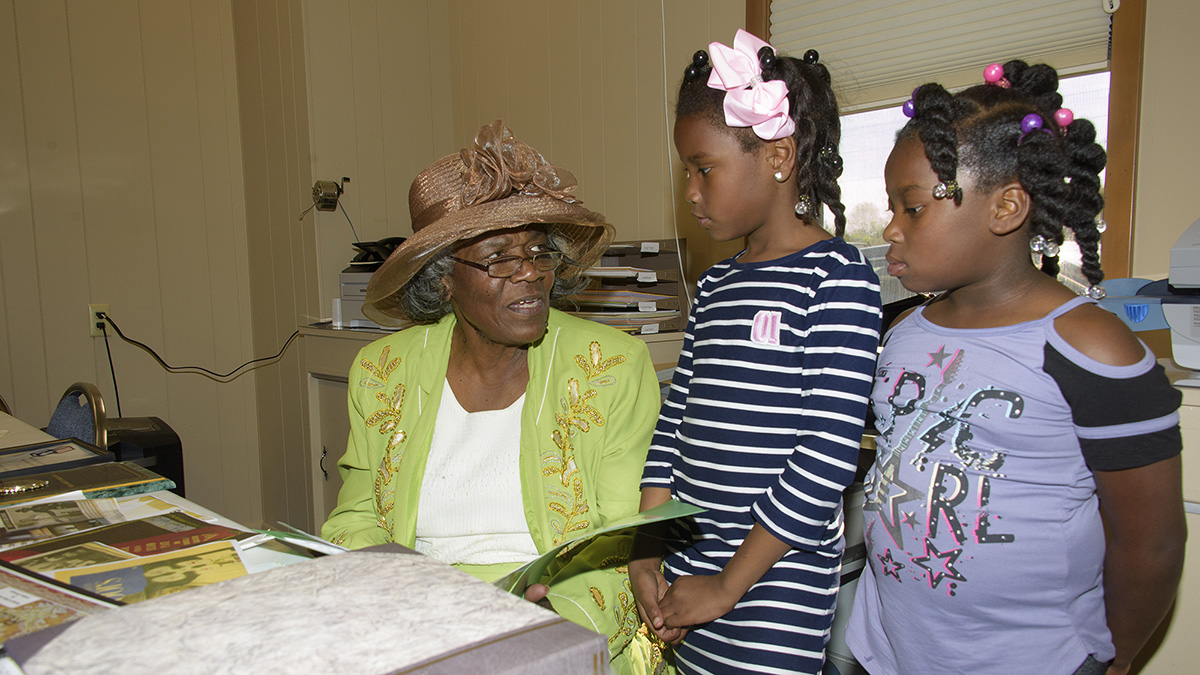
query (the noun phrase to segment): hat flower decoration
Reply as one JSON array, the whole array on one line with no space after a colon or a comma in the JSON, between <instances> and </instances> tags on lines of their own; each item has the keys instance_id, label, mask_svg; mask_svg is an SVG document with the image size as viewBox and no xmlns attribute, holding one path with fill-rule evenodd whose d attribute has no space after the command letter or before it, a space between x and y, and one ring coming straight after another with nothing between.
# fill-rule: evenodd
<instances>
[{"instance_id":1,"label":"hat flower decoration","mask_svg":"<svg viewBox=\"0 0 1200 675\"><path fill-rule=\"evenodd\" d=\"M460 157L465 168L465 180L462 191L462 204L475 205L506 197L515 191L528 196L544 195L572 204L578 201L571 193L578 187L575 178L570 172L558 169L548 162L541 153L524 143L518 142L510 129L498 120L481 129L475 140L473 149L465 148L460 151Z\"/></svg>"}]
</instances>

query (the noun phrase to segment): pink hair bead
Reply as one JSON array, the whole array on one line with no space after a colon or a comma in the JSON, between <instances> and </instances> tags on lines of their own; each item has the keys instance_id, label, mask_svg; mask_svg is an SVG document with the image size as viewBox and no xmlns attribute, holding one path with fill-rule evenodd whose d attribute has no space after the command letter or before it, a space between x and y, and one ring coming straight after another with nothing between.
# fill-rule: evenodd
<instances>
[{"instance_id":1,"label":"pink hair bead","mask_svg":"<svg viewBox=\"0 0 1200 675\"><path fill-rule=\"evenodd\" d=\"M1002 65L998 63L993 63L985 67L984 72L984 81L990 84L998 84L1004 77L1004 70Z\"/></svg>"},{"instance_id":2,"label":"pink hair bead","mask_svg":"<svg viewBox=\"0 0 1200 675\"><path fill-rule=\"evenodd\" d=\"M1072 123L1074 119L1073 112L1069 109L1065 108L1059 108L1054 115L1054 119L1057 125L1060 129L1064 129Z\"/></svg>"}]
</instances>

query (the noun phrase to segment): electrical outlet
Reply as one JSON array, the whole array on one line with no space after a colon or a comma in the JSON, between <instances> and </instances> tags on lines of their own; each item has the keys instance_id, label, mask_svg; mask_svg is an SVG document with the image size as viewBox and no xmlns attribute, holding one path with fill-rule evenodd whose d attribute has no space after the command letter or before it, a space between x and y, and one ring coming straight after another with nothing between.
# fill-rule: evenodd
<instances>
[{"instance_id":1,"label":"electrical outlet","mask_svg":"<svg viewBox=\"0 0 1200 675\"><path fill-rule=\"evenodd\" d=\"M94 337L103 337L105 334L101 327L104 323L104 319L100 315L109 313L109 304L88 304L89 324L89 336Z\"/></svg>"}]
</instances>

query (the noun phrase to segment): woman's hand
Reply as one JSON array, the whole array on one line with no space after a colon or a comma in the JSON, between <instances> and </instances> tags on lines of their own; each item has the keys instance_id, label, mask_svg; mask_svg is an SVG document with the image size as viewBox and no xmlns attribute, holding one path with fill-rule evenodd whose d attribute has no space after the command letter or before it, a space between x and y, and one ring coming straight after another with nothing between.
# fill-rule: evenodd
<instances>
[{"instance_id":1,"label":"woman's hand","mask_svg":"<svg viewBox=\"0 0 1200 675\"><path fill-rule=\"evenodd\" d=\"M547 585L539 583L534 583L527 587L524 594L524 598L528 601L532 602L552 611L553 607L547 597L550 588Z\"/></svg>"},{"instance_id":2,"label":"woman's hand","mask_svg":"<svg viewBox=\"0 0 1200 675\"><path fill-rule=\"evenodd\" d=\"M719 618L731 611L741 597L742 593L728 589L723 583L722 574L699 576L684 576L679 578L671 585L666 594L659 603L665 624L672 627L697 625L709 622Z\"/></svg>"}]
</instances>

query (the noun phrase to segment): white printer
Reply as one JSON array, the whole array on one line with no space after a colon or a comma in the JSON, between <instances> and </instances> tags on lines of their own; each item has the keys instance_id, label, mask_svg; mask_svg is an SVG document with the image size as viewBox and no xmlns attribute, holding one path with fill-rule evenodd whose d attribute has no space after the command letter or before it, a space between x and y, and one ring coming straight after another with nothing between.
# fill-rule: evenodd
<instances>
[{"instance_id":1,"label":"white printer","mask_svg":"<svg viewBox=\"0 0 1200 675\"><path fill-rule=\"evenodd\" d=\"M1174 362L1179 366L1193 371L1190 379L1175 381L1175 385L1200 387L1200 218L1183 233L1171 249L1169 279L1157 281L1135 278L1107 280L1103 283L1109 295L1099 303L1119 317L1134 331L1140 331L1169 328Z\"/></svg>"},{"instance_id":2,"label":"white printer","mask_svg":"<svg viewBox=\"0 0 1200 675\"><path fill-rule=\"evenodd\" d=\"M365 327L372 328L380 328L380 326L366 317L362 312L362 308L370 278L397 246L404 241L404 237L391 237L372 242L353 242L356 253L348 267L342 270L339 276L340 296L335 304L333 323L336 327L355 328Z\"/></svg>"}]
</instances>

